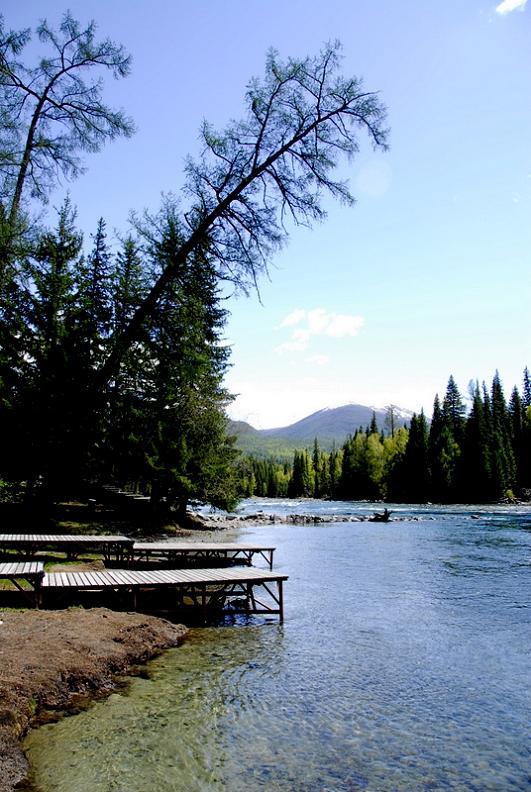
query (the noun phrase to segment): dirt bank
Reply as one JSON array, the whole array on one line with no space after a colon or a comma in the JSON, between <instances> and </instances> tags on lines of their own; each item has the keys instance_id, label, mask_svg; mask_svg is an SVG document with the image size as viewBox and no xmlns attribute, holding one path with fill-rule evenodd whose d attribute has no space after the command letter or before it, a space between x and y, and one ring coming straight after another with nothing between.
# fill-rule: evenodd
<instances>
[{"instance_id":1,"label":"dirt bank","mask_svg":"<svg viewBox=\"0 0 531 792\"><path fill-rule=\"evenodd\" d=\"M91 610L73 609L58 611L0 611L0 792L11 792L26 776L28 765L19 743L35 716L42 709L65 709L72 705L79 694L93 694L110 691L115 685L114 675L127 673L134 665L145 662L166 648L178 645L186 635L186 628L164 620L136 613L121 613L100 608Z\"/></svg>"}]
</instances>

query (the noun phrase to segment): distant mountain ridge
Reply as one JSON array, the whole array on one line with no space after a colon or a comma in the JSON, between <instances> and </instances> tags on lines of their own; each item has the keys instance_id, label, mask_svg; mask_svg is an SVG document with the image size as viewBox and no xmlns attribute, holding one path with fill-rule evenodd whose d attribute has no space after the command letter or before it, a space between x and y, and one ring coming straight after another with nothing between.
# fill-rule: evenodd
<instances>
[{"instance_id":1,"label":"distant mountain ridge","mask_svg":"<svg viewBox=\"0 0 531 792\"><path fill-rule=\"evenodd\" d=\"M237 445L242 451L260 456L288 456L296 449L308 448L312 446L316 437L322 450L331 450L332 446L340 447L348 436L353 434L360 426L364 428L370 425L374 413L378 430L390 430L386 425L387 408L376 408L355 404L349 404L339 407L322 409L288 426L262 430L257 430L249 424L241 421L230 422L229 431L237 437ZM395 428L409 424L413 412L402 408L394 407Z\"/></svg>"}]
</instances>

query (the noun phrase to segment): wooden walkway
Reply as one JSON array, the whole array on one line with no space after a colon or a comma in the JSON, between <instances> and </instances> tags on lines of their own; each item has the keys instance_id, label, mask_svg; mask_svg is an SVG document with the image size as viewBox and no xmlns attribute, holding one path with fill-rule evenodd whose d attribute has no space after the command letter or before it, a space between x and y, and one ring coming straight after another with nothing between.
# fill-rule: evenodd
<instances>
[{"instance_id":1,"label":"wooden walkway","mask_svg":"<svg viewBox=\"0 0 531 792\"><path fill-rule=\"evenodd\" d=\"M36 606L66 606L81 598L83 592L90 592L90 600L97 599L105 601L105 596L125 601L136 610L140 599L147 610L157 605L159 609L174 611L193 609L200 614L202 621L226 608L232 613L276 614L283 621L283 583L288 576L272 572L274 547L232 543L136 542L124 536L91 536L39 534L0 534L0 552L17 550L25 557L24 561L0 563L0 578L11 581L22 594L31 598ZM127 562L129 568L44 573L43 562L28 559L39 551L64 551L70 560L88 551L101 553L105 559ZM160 561L156 568L142 570L130 568L135 562L152 559ZM269 571L250 566L255 555L262 557L269 566ZM179 568L160 568L166 565L179 564ZM211 568L214 561L226 566ZM209 568L198 568L197 564L205 564Z\"/></svg>"},{"instance_id":2,"label":"wooden walkway","mask_svg":"<svg viewBox=\"0 0 531 792\"><path fill-rule=\"evenodd\" d=\"M155 593L162 593L167 606L167 595L171 592L173 596L170 611L191 608L198 609L203 623L207 622L209 614L218 612L228 606L231 613L249 613L277 615L283 621L283 583L288 576L253 568L240 569L234 568L214 568L210 569L181 569L144 571L131 569L51 573L45 574L42 580L41 589L43 604L64 599L69 600L72 593L83 591L102 592L128 592L132 595L133 607L137 608L140 595L146 600Z\"/></svg>"},{"instance_id":3,"label":"wooden walkway","mask_svg":"<svg viewBox=\"0 0 531 792\"><path fill-rule=\"evenodd\" d=\"M8 534L0 534L0 553L9 550L19 550L29 557L39 551L48 550L65 552L70 559L77 558L81 553L94 552L101 553L106 560L113 559L119 561L129 557L133 547L134 541L127 537L119 535L114 536L96 535Z\"/></svg>"},{"instance_id":4,"label":"wooden walkway","mask_svg":"<svg viewBox=\"0 0 531 792\"><path fill-rule=\"evenodd\" d=\"M0 563L0 579L8 580L14 584L16 588L26 596L38 607L40 598L40 589L44 575L44 566L42 562L31 561L33 562L14 562ZM30 592L19 583L24 580L30 587Z\"/></svg>"},{"instance_id":5,"label":"wooden walkway","mask_svg":"<svg viewBox=\"0 0 531 792\"><path fill-rule=\"evenodd\" d=\"M273 566L273 554L276 547L231 543L206 543L200 542L192 543L172 542L166 541L164 542L135 542L133 548L133 559L139 561L152 559L161 559L173 564L179 561L199 563L207 562L210 566L213 561L235 564L239 562L251 566L254 555L261 556L272 570Z\"/></svg>"}]
</instances>

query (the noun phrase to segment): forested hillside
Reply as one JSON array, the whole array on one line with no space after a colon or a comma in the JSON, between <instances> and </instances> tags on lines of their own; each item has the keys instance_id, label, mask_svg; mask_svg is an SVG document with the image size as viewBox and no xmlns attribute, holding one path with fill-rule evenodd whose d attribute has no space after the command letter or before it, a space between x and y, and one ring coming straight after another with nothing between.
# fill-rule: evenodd
<instances>
[{"instance_id":1,"label":"forested hillside","mask_svg":"<svg viewBox=\"0 0 531 792\"><path fill-rule=\"evenodd\" d=\"M476 382L468 394L470 403L469 412L453 378L449 378L447 389L442 402L436 395L430 423L423 413L413 415L408 427L391 428L387 434L379 429L374 418L369 426L359 428L337 449L327 452L321 449L316 438L311 451L304 448L295 451L292 462L248 457L240 461L240 491L243 496L258 495L276 497L309 497L351 500L366 499L385 499L396 502L458 502L471 503L531 497L531 381L527 367L523 376L522 394L515 386L507 403L498 374L494 376L490 389Z\"/></svg>"},{"instance_id":2,"label":"forested hillside","mask_svg":"<svg viewBox=\"0 0 531 792\"><path fill-rule=\"evenodd\" d=\"M245 422L230 422L230 432L236 436L236 446L243 452L257 457L272 456L279 458L292 457L294 450L312 447L316 437L322 450L330 451L335 447L340 447L355 427L367 426L374 420L379 430L391 431L409 423L413 413L392 405L385 408L376 408L355 404L348 404L340 407L322 409L290 425L277 428L257 430Z\"/></svg>"}]
</instances>

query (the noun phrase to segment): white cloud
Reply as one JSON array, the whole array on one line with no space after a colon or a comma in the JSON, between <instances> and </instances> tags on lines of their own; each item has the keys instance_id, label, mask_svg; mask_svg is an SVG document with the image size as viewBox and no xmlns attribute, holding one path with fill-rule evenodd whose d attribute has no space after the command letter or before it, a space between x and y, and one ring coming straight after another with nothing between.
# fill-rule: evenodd
<instances>
[{"instance_id":1,"label":"white cloud","mask_svg":"<svg viewBox=\"0 0 531 792\"><path fill-rule=\"evenodd\" d=\"M298 324L304 319L306 315L306 311L302 309L296 309L283 319L284 320L280 323L280 327L291 326Z\"/></svg>"},{"instance_id":2,"label":"white cloud","mask_svg":"<svg viewBox=\"0 0 531 792\"><path fill-rule=\"evenodd\" d=\"M307 341L296 341L285 342L275 347L274 351L279 354L283 354L285 352L300 352L304 351L307 347Z\"/></svg>"},{"instance_id":3,"label":"white cloud","mask_svg":"<svg viewBox=\"0 0 531 792\"><path fill-rule=\"evenodd\" d=\"M360 316L337 314L339 315L332 315L326 329L326 335L337 338L347 336L356 336L364 323L364 319Z\"/></svg>"},{"instance_id":4,"label":"white cloud","mask_svg":"<svg viewBox=\"0 0 531 792\"><path fill-rule=\"evenodd\" d=\"M329 360L328 356L324 355L315 355L308 358L307 357L307 362L320 366L322 366L326 365L329 361Z\"/></svg>"},{"instance_id":5,"label":"white cloud","mask_svg":"<svg viewBox=\"0 0 531 792\"><path fill-rule=\"evenodd\" d=\"M503 15L511 12L515 10L524 11L527 1L528 0L503 0L495 9L498 14Z\"/></svg>"},{"instance_id":6,"label":"white cloud","mask_svg":"<svg viewBox=\"0 0 531 792\"><path fill-rule=\"evenodd\" d=\"M320 335L326 332L326 328L330 320L329 316L325 310L321 308L317 308L308 312L307 316L309 332L313 335Z\"/></svg>"},{"instance_id":7,"label":"white cloud","mask_svg":"<svg viewBox=\"0 0 531 792\"><path fill-rule=\"evenodd\" d=\"M303 343L307 343L312 333L308 329L298 328L292 332L292 340Z\"/></svg>"},{"instance_id":8,"label":"white cloud","mask_svg":"<svg viewBox=\"0 0 531 792\"><path fill-rule=\"evenodd\" d=\"M354 315L330 313L323 308L317 308L308 311L298 309L289 314L280 324L279 328L298 326L292 330L290 341L283 343L274 350L278 352L295 351L305 351L312 337L322 337L335 338L352 337L356 335L364 324L363 316Z\"/></svg>"}]
</instances>

